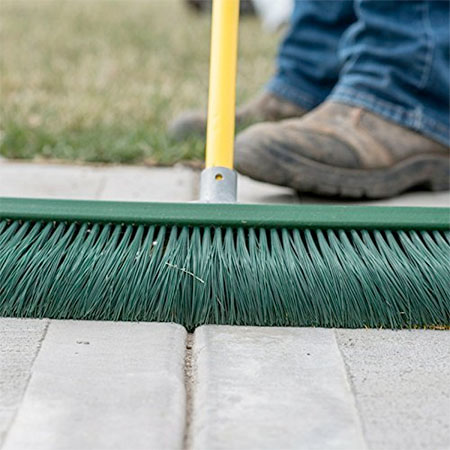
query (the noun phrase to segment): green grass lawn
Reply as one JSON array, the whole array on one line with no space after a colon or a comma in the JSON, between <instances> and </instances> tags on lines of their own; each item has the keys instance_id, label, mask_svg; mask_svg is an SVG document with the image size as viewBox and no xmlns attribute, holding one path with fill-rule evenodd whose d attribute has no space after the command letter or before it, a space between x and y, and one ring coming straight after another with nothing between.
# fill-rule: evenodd
<instances>
[{"instance_id":1,"label":"green grass lawn","mask_svg":"<svg viewBox=\"0 0 450 450\"><path fill-rule=\"evenodd\" d=\"M187 10L181 0L121 0L56 0L0 0L0 90L1 100L0 133L0 154L10 158L67 160L72 161L171 165L179 160L203 159L203 142L196 140L178 144L171 141L165 132L167 122L184 108L205 107L207 99L210 17L198 15ZM241 20L238 101L242 102L257 92L272 73L278 37L264 33L255 17Z\"/></svg>"}]
</instances>

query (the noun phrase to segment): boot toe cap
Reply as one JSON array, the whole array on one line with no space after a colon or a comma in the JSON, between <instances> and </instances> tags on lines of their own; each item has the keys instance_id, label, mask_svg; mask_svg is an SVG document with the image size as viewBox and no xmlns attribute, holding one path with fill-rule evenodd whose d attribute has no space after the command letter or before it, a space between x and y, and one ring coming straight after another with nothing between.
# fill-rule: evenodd
<instances>
[{"instance_id":1,"label":"boot toe cap","mask_svg":"<svg viewBox=\"0 0 450 450\"><path fill-rule=\"evenodd\" d=\"M255 125L239 134L236 140L235 153L235 166L238 171L253 178L276 184L286 184L287 180L293 176L296 168L307 163L321 163L332 167L349 168L360 168L360 162L357 155L349 145L332 136L301 128L293 120L282 123L266 123Z\"/></svg>"}]
</instances>

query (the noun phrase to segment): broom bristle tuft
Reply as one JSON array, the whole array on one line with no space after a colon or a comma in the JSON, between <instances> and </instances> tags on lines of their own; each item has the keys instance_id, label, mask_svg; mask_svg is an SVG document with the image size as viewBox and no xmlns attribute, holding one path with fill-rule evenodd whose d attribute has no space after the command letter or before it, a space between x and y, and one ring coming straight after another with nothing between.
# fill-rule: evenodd
<instances>
[{"instance_id":1,"label":"broom bristle tuft","mask_svg":"<svg viewBox=\"0 0 450 450\"><path fill-rule=\"evenodd\" d=\"M450 321L449 283L450 277L450 233L445 231L389 231L238 228L96 224L30 221L4 221L0 222L0 315L16 317L44 317L60 319L80 319L178 322L190 329L206 323L223 324L281 326L372 327L398 328L447 325Z\"/></svg>"}]
</instances>

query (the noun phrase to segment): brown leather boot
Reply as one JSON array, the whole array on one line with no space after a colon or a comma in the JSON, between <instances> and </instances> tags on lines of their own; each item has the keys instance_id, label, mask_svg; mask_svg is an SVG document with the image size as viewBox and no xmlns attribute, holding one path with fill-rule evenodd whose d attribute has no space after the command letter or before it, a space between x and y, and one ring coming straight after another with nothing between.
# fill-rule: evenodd
<instances>
[{"instance_id":1,"label":"brown leather boot","mask_svg":"<svg viewBox=\"0 0 450 450\"><path fill-rule=\"evenodd\" d=\"M418 186L431 190L448 190L450 185L449 148L412 130L402 127L364 109L331 101L327 101L302 118L287 120L277 123L264 123L255 125L239 134L236 141L235 164L238 171L257 180L290 187L299 192L310 192L321 195L357 198L363 197L378 198L394 196L413 187Z\"/></svg>"},{"instance_id":2,"label":"brown leather boot","mask_svg":"<svg viewBox=\"0 0 450 450\"><path fill-rule=\"evenodd\" d=\"M307 111L300 107L269 92L264 92L257 97L236 110L236 123L237 127L244 127L256 123L266 121L277 121L288 118L303 116ZM205 111L186 111L176 118L173 122L169 124L168 131L171 136L177 140L182 140L192 135L205 136L207 119Z\"/></svg>"}]
</instances>

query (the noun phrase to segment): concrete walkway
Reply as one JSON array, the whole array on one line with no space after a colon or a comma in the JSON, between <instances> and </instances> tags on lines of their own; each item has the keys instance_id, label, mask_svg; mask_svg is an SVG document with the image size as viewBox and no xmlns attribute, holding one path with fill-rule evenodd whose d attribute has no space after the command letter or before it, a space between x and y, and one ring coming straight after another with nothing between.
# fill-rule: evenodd
<instances>
[{"instance_id":1,"label":"concrete walkway","mask_svg":"<svg viewBox=\"0 0 450 450\"><path fill-rule=\"evenodd\" d=\"M173 168L152 168L129 166L77 166L22 163L0 160L0 197L30 197L84 199L141 201L183 202L198 199L198 187L199 173L181 166ZM244 203L339 203L336 199L328 200L307 196L298 197L290 189L257 182L245 177L240 177L238 187L238 201ZM370 201L365 201L364 205L419 206L450 206L450 192L416 192L405 194L393 199ZM340 204L360 204L361 202L344 201Z\"/></svg>"},{"instance_id":2,"label":"concrete walkway","mask_svg":"<svg viewBox=\"0 0 450 450\"><path fill-rule=\"evenodd\" d=\"M449 450L450 445L450 331L416 330L412 331L348 330L203 326L190 335L177 324L91 322L0 319L0 447L9 450L60 449L64 450L215 449L401 450L412 449ZM41 165L0 161L0 196L97 199L139 201L186 201L197 199L199 174L183 167L167 169ZM320 202L317 198L304 197L299 199L288 190L240 178L240 202ZM417 192L386 201L376 201L369 204L432 206L450 206L450 193L425 193Z\"/></svg>"},{"instance_id":3,"label":"concrete walkway","mask_svg":"<svg viewBox=\"0 0 450 450\"><path fill-rule=\"evenodd\" d=\"M444 450L450 448L450 333L445 331L333 330L329 329L202 326L189 338L182 326L170 324L57 321L20 319L0 319L0 442L5 450L158 449L277 449L334 450L371 449L402 450L419 449Z\"/></svg>"}]
</instances>

